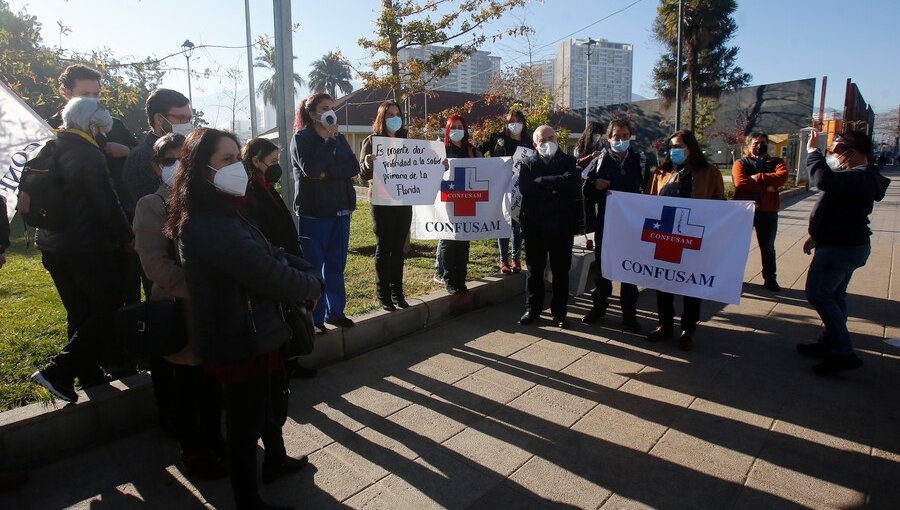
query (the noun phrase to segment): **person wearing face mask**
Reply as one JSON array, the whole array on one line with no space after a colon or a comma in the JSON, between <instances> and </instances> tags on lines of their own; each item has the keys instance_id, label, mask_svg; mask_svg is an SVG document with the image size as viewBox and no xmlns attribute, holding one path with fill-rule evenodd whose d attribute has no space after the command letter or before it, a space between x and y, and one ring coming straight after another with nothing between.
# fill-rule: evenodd
<instances>
[{"instance_id":1,"label":"person wearing face mask","mask_svg":"<svg viewBox=\"0 0 900 510\"><path fill-rule=\"evenodd\" d=\"M668 151L652 178L649 194L654 195L688 198L725 200L723 178L717 167L706 160L692 131L688 130L679 130L668 138ZM659 321L657 328L646 337L648 341L654 342L673 337L674 331L674 294L657 290L657 302ZM681 334L678 341L678 346L681 350L690 351L693 347L693 335L700 317L701 299L683 295L683 312L681 318Z\"/></svg>"},{"instance_id":2,"label":"person wearing face mask","mask_svg":"<svg viewBox=\"0 0 900 510\"><path fill-rule=\"evenodd\" d=\"M345 315L346 298L344 273L349 247L351 215L356 206L356 193L351 179L361 171L357 160L344 135L340 133L333 99L326 93L315 93L300 103L295 119L295 134L292 140L291 153L296 195L294 206L299 218L299 238L305 258L322 273L326 287L324 299L320 300L313 313L315 328L320 335L326 333L325 323L344 328L352 327L355 323Z\"/></svg>"},{"instance_id":3,"label":"person wearing face mask","mask_svg":"<svg viewBox=\"0 0 900 510\"><path fill-rule=\"evenodd\" d=\"M787 182L788 170L782 159L768 156L768 134L756 131L748 136L748 155L734 162L732 173L735 190L734 200L753 200L756 204L754 223L762 260L762 272L764 280L764 288L777 293L781 290L776 277L776 258L775 241L780 203L779 188Z\"/></svg>"},{"instance_id":4,"label":"person wearing face mask","mask_svg":"<svg viewBox=\"0 0 900 510\"><path fill-rule=\"evenodd\" d=\"M76 97L69 101L63 111L63 129L57 132L55 164L53 168L69 198L67 224L59 229L38 229L35 246L42 252L42 263L51 275L67 314L69 341L60 353L51 360L47 366L32 375L32 381L48 389L55 397L70 402L78 401L73 382L77 377L83 388L109 381L100 366L104 346L113 346L113 321L115 313L123 304L121 251L130 249L133 234L113 186L104 155L94 137L111 129L113 117L96 99Z\"/></svg>"},{"instance_id":5,"label":"person wearing face mask","mask_svg":"<svg viewBox=\"0 0 900 510\"><path fill-rule=\"evenodd\" d=\"M470 242L457 240L439 240L436 251L436 272L435 279L443 281L449 294L457 294L467 292L466 282L469 257ZM444 142L447 158L477 158L482 157L481 152L471 144L468 133L467 123L461 115L457 114L448 118L445 128Z\"/></svg>"},{"instance_id":6,"label":"person wearing face mask","mask_svg":"<svg viewBox=\"0 0 900 510\"><path fill-rule=\"evenodd\" d=\"M519 183L522 195L521 218L524 235L527 271L526 280L526 312L519 320L520 324L531 324L539 317L544 307L544 271L549 257L552 276L552 290L551 311L553 323L560 328L567 328L568 274L570 268L576 224L579 218L581 177L574 157L558 150L558 136L551 126L542 125L534 130L533 138L537 153L521 161Z\"/></svg>"},{"instance_id":7,"label":"person wearing face mask","mask_svg":"<svg viewBox=\"0 0 900 510\"><path fill-rule=\"evenodd\" d=\"M518 147L533 149L532 137L527 125L527 119L521 110L516 109L510 111L506 117L506 128L501 132L492 134L488 140L478 148L484 155L492 157L512 157L516 151ZM521 271L520 257L522 244L521 226L518 221L512 220L512 257L510 261L510 238L498 239L498 246L500 254L499 266L502 273L507 274L512 272L517 273Z\"/></svg>"},{"instance_id":8,"label":"person wearing face mask","mask_svg":"<svg viewBox=\"0 0 900 510\"><path fill-rule=\"evenodd\" d=\"M372 205L373 230L376 237L375 261L376 281L376 292L384 310L389 311L409 307L403 292L404 246L409 234L412 217L412 206ZM390 100L380 104L373 125L373 133L363 141L360 157L360 174L363 179L369 180L373 178L372 136L382 136L396 138L407 138L407 131L403 126L403 115L399 104ZM371 202L372 186L370 182L369 197Z\"/></svg>"},{"instance_id":9,"label":"person wearing face mask","mask_svg":"<svg viewBox=\"0 0 900 510\"><path fill-rule=\"evenodd\" d=\"M598 122L590 121L577 142L572 154L577 158L577 166L584 169L592 160L600 155L601 151L606 145L603 139L604 131L602 124Z\"/></svg>"},{"instance_id":10,"label":"person wearing face mask","mask_svg":"<svg viewBox=\"0 0 900 510\"><path fill-rule=\"evenodd\" d=\"M846 302L846 291L855 270L865 265L871 252L871 232L868 216L873 210L874 202L882 200L890 182L870 160L872 142L868 135L859 131L848 131L835 137L828 156L824 157L819 149L819 133L813 129L809 137L807 166L810 174L810 185L818 188L821 193L811 212L808 231L809 237L802 248L805 254L814 253L807 275L805 290L808 302L813 306L821 318L824 328L817 342L796 345L799 353L822 361L813 367L815 373L826 376L860 367L863 363L855 354L847 327L848 312Z\"/></svg>"},{"instance_id":11,"label":"person wearing face mask","mask_svg":"<svg viewBox=\"0 0 900 510\"><path fill-rule=\"evenodd\" d=\"M607 136L611 147L602 150L600 155L589 163L587 169L587 176L583 184L583 191L587 205L597 211L595 218L595 258L599 264L601 256L607 194L611 191L634 193L643 193L643 184L646 180L646 158L643 153L635 151L630 144L632 133L631 124L624 120L613 120L608 125ZM593 305L591 309L581 320L587 325L605 318L612 290L612 282L596 271L596 286L592 294ZM633 333L641 333L641 328L636 318L636 306L639 293L637 286L622 281L620 301L624 329Z\"/></svg>"},{"instance_id":12,"label":"person wearing face mask","mask_svg":"<svg viewBox=\"0 0 900 510\"><path fill-rule=\"evenodd\" d=\"M267 484L290 471L300 469L308 463L307 457L293 458L287 456L281 430L286 418L289 390L281 351L293 332L283 316L282 302L312 302L321 296L323 283L317 271L305 261L268 242L263 234L243 213L244 197L249 179L240 157L239 143L234 135L220 130L201 128L187 135L183 149L179 172L171 196L164 234L179 241L191 308L191 324L196 336L193 352L204 362L204 369L222 385L226 427L227 459L232 489L238 510L283 508L264 503L258 491L256 452L258 439L262 438L265 450L261 480Z\"/></svg>"},{"instance_id":13,"label":"person wearing face mask","mask_svg":"<svg viewBox=\"0 0 900 510\"><path fill-rule=\"evenodd\" d=\"M202 361L194 352L196 337L189 327L187 333L188 343L181 351L164 359L152 359L150 369L161 420L167 418L171 419L182 450L181 458L187 474L205 479L221 478L228 474L223 459L225 445L220 432L221 410L221 391L219 385L201 366ZM156 192L141 198L136 205L133 227L135 236L135 248L145 272L153 284L148 300L168 300L177 298L183 306L185 317L190 317L189 295L184 271L178 258L176 245L163 232L169 200L178 169L182 146L185 140L183 135L169 133L159 138L154 145L154 169L162 181ZM166 371L171 372L171 380L160 376Z\"/></svg>"},{"instance_id":14,"label":"person wearing face mask","mask_svg":"<svg viewBox=\"0 0 900 510\"><path fill-rule=\"evenodd\" d=\"M150 93L146 102L146 110L148 125L150 129L142 142L132 149L125 162L123 170L123 181L125 190L122 199L127 212L132 216L137 201L144 196L154 193L160 185L160 177L153 171L154 144L160 137L168 133L173 133L185 136L193 129L191 106L187 97L175 90L159 88Z\"/></svg>"}]
</instances>

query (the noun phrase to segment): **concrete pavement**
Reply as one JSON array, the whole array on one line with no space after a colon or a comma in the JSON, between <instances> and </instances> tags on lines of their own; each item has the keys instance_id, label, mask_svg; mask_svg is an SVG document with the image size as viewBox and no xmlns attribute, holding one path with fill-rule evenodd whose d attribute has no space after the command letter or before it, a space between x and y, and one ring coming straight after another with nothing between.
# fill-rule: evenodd
<instances>
[{"instance_id":1,"label":"concrete pavement","mask_svg":"<svg viewBox=\"0 0 900 510\"><path fill-rule=\"evenodd\" d=\"M778 240L780 295L763 290L755 242L746 270L744 296L739 306L706 302L694 352L682 353L673 342L654 344L618 330L619 315L615 305L605 323L588 327L576 323L590 305L587 295L571 300L572 329L564 332L544 323L526 328L515 324L523 305L518 301L485 308L321 371L318 379L294 382L290 416L284 430L289 454L309 454L310 467L262 489L266 499L303 508L417 509L428 508L511 509L578 508L898 508L900 504L900 351L882 340L900 337L900 197L900 172L890 172L895 182L873 216L873 252L866 267L856 273L849 289L850 328L865 367L836 379L820 379L810 372L811 361L796 354L794 344L818 336L818 319L805 301L803 287L809 258L800 251L813 194L805 195L781 212ZM177 445L154 427L33 471L31 483L18 492L0 495L0 508L46 509L53 508L233 508L228 482L188 481L179 470ZM639 299L640 321L648 332L655 323L655 295L645 290Z\"/></svg>"}]
</instances>

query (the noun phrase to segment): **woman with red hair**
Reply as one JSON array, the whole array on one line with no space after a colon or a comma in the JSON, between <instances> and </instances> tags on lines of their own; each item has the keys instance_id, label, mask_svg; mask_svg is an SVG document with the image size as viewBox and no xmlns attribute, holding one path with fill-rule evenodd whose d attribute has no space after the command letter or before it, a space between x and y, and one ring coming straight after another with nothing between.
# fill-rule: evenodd
<instances>
[{"instance_id":1,"label":"woman with red hair","mask_svg":"<svg viewBox=\"0 0 900 510\"><path fill-rule=\"evenodd\" d=\"M438 242L436 261L436 272L435 279L444 282L450 295L468 291L465 285L469 255L469 241L443 240ZM467 158L482 157L481 152L471 144L465 119L460 114L455 114L448 119L445 129L445 135L444 140L447 158Z\"/></svg>"}]
</instances>

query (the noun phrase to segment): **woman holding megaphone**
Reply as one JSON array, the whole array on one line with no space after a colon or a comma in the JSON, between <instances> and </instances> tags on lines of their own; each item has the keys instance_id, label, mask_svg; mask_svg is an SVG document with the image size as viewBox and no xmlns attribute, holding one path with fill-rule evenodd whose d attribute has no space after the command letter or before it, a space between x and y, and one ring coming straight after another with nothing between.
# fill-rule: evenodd
<instances>
[{"instance_id":1,"label":"woman holding megaphone","mask_svg":"<svg viewBox=\"0 0 900 510\"><path fill-rule=\"evenodd\" d=\"M296 112L291 152L296 195L294 206L299 218L299 239L305 259L320 270L325 282L325 296L317 304L313 316L317 335L326 333L325 322L343 328L355 325L344 313L346 301L344 273L349 245L351 212L356 208L356 197L351 178L360 173L357 160L344 135L340 133L332 97L324 93L315 93L300 103Z\"/></svg>"}]
</instances>

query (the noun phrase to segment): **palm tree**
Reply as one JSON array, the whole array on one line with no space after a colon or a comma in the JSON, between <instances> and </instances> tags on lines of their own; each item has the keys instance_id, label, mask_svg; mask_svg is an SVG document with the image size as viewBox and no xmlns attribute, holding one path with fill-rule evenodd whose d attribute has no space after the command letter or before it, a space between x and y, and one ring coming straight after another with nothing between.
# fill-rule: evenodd
<instances>
[{"instance_id":1,"label":"palm tree","mask_svg":"<svg viewBox=\"0 0 900 510\"><path fill-rule=\"evenodd\" d=\"M276 92L277 84L274 73L278 72L275 62L275 48L267 44L261 47L262 55L258 55L255 59L254 67L267 69L273 72L272 77L262 80L258 85L256 93L262 96L264 104L274 106L276 102ZM298 74L294 72L293 76L295 84L298 89L305 85L305 80ZM294 59L298 58L295 55Z\"/></svg>"},{"instance_id":2,"label":"palm tree","mask_svg":"<svg viewBox=\"0 0 900 510\"><path fill-rule=\"evenodd\" d=\"M311 64L313 68L309 75L309 86L311 91L318 92L327 92L334 98L336 98L336 90L339 89L343 94L347 94L353 91L353 87L349 80L352 78L349 66L346 64L339 53L330 52Z\"/></svg>"}]
</instances>

